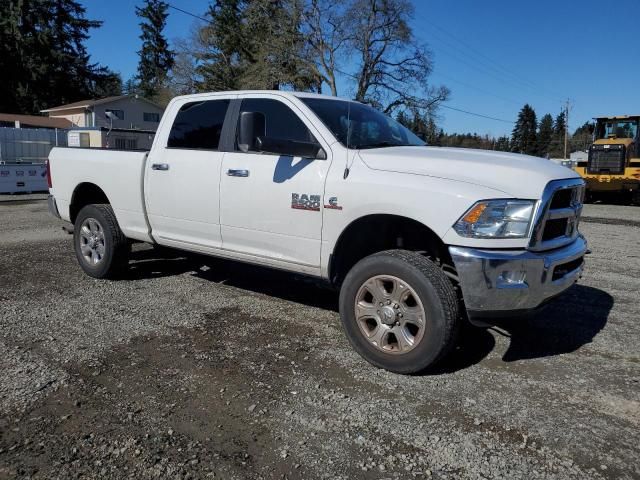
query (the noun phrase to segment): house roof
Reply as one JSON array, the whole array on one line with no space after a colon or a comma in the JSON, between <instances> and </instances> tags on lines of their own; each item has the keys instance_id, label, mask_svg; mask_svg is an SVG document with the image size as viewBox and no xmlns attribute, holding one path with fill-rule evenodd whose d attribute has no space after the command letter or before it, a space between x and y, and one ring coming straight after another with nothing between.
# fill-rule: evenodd
<instances>
[{"instance_id":1,"label":"house roof","mask_svg":"<svg viewBox=\"0 0 640 480\"><path fill-rule=\"evenodd\" d=\"M71 103L42 110L41 111L42 113L46 113L62 111L72 109L93 107L94 106L109 103L128 98L134 98L145 102L160 108L158 105L142 97L134 95L121 95L119 96L113 96L97 99L84 100Z\"/></svg>"},{"instance_id":2,"label":"house roof","mask_svg":"<svg viewBox=\"0 0 640 480\"><path fill-rule=\"evenodd\" d=\"M18 121L22 124L36 127L55 128L67 129L72 127L74 125L69 120L62 118L52 118L43 116L14 114L0 113L0 122L13 122Z\"/></svg>"}]
</instances>

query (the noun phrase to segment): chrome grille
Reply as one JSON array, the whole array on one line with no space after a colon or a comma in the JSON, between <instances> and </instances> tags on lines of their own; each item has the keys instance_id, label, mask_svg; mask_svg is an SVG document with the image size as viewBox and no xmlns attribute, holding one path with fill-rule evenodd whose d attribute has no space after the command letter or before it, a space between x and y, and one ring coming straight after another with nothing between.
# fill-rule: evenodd
<instances>
[{"instance_id":1,"label":"chrome grille","mask_svg":"<svg viewBox=\"0 0 640 480\"><path fill-rule=\"evenodd\" d=\"M574 241L579 235L578 226L583 204L585 185L582 179L572 179L570 180L559 180L550 182L545 189L536 213L529 249L535 251L548 250L561 247Z\"/></svg>"}]
</instances>

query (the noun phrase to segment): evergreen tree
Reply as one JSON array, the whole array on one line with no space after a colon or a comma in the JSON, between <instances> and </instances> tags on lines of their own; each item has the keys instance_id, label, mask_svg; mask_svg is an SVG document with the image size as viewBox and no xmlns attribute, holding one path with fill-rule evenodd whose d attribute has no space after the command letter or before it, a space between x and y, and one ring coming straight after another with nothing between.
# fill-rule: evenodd
<instances>
[{"instance_id":1,"label":"evergreen tree","mask_svg":"<svg viewBox=\"0 0 640 480\"><path fill-rule=\"evenodd\" d=\"M242 72L242 60L248 56L247 43L243 41L245 30L242 18L242 14L246 3L242 0L216 0L209 8L207 15L211 21L199 31L199 41L202 45L202 51L197 53L196 57L199 64L196 71L201 80L196 85L200 91L214 91L235 90L239 89L239 79Z\"/></svg>"},{"instance_id":2,"label":"evergreen tree","mask_svg":"<svg viewBox=\"0 0 640 480\"><path fill-rule=\"evenodd\" d=\"M139 85L135 77L132 77L127 80L122 86L122 93L126 95L133 95L140 94Z\"/></svg>"},{"instance_id":3,"label":"evergreen tree","mask_svg":"<svg viewBox=\"0 0 640 480\"><path fill-rule=\"evenodd\" d=\"M302 11L300 2L296 0L252 0L245 9L244 16L248 31L252 32L251 39L252 61L247 64L243 77L243 88L273 89L277 90L284 87L291 87L297 90L319 90L319 80L307 62L302 60L305 42L300 29Z\"/></svg>"},{"instance_id":4,"label":"evergreen tree","mask_svg":"<svg viewBox=\"0 0 640 480\"><path fill-rule=\"evenodd\" d=\"M412 123L408 118L404 110L400 110L397 114L396 117L396 121L397 121L401 124L409 129L413 128L412 127Z\"/></svg>"},{"instance_id":5,"label":"evergreen tree","mask_svg":"<svg viewBox=\"0 0 640 480\"><path fill-rule=\"evenodd\" d=\"M120 77L106 68L91 62L84 43L87 39L89 30L100 26L102 22L85 19L85 8L76 0L33 0L20 2L0 1L0 71L4 73L0 86L0 111L20 113L36 113L45 108L88 98L119 93L121 86Z\"/></svg>"},{"instance_id":6,"label":"evergreen tree","mask_svg":"<svg viewBox=\"0 0 640 480\"><path fill-rule=\"evenodd\" d=\"M550 149L553 138L554 133L554 129L553 118L550 114L545 114L540 121L537 139L538 144L537 147L537 156L544 157L550 154Z\"/></svg>"},{"instance_id":7,"label":"evergreen tree","mask_svg":"<svg viewBox=\"0 0 640 480\"><path fill-rule=\"evenodd\" d=\"M101 81L95 83L92 90L92 96L96 98L101 98L121 95L123 91L123 86L121 77L119 73L110 72L109 74L105 75Z\"/></svg>"},{"instance_id":8,"label":"evergreen tree","mask_svg":"<svg viewBox=\"0 0 640 480\"><path fill-rule=\"evenodd\" d=\"M414 111L412 117L410 130L422 139L426 141L429 135L428 119L427 119L417 111Z\"/></svg>"},{"instance_id":9,"label":"evergreen tree","mask_svg":"<svg viewBox=\"0 0 640 480\"><path fill-rule=\"evenodd\" d=\"M199 41L203 49L196 56L200 64L196 72L200 80L197 85L198 90L265 89L277 89L288 87L300 90L318 90L320 81L316 72L307 61L303 60L305 44L300 28L302 10L301 3L297 0L216 0L210 7L207 14L211 19L210 23L201 29Z\"/></svg>"},{"instance_id":10,"label":"evergreen tree","mask_svg":"<svg viewBox=\"0 0 640 480\"><path fill-rule=\"evenodd\" d=\"M439 133L434 117L428 114L421 113L421 111L417 109L410 113L411 117L408 114L406 110L400 110L396 116L396 120L401 124L406 127L430 145L436 145L438 140Z\"/></svg>"},{"instance_id":11,"label":"evergreen tree","mask_svg":"<svg viewBox=\"0 0 640 480\"><path fill-rule=\"evenodd\" d=\"M564 155L564 141L566 125L565 112L563 111L557 115L554 123L553 130L553 138L550 147L550 156L553 158L562 158Z\"/></svg>"},{"instance_id":12,"label":"evergreen tree","mask_svg":"<svg viewBox=\"0 0 640 480\"><path fill-rule=\"evenodd\" d=\"M555 120L554 125L554 133L557 135L564 136L565 132L566 124L566 120L565 113L563 110L562 112L558 114Z\"/></svg>"},{"instance_id":13,"label":"evergreen tree","mask_svg":"<svg viewBox=\"0 0 640 480\"><path fill-rule=\"evenodd\" d=\"M528 103L519 112L516 124L512 132L511 149L514 152L535 155L537 148L537 123L535 111L533 109Z\"/></svg>"},{"instance_id":14,"label":"evergreen tree","mask_svg":"<svg viewBox=\"0 0 640 480\"><path fill-rule=\"evenodd\" d=\"M593 141L593 135L595 128L594 123L586 121L582 126L577 128L571 138L571 151L584 151L588 150Z\"/></svg>"},{"instance_id":15,"label":"evergreen tree","mask_svg":"<svg viewBox=\"0 0 640 480\"><path fill-rule=\"evenodd\" d=\"M438 132L437 125L433 117L434 116L429 116L427 121L426 128L426 134L425 138L426 142L430 145L435 145L438 140Z\"/></svg>"},{"instance_id":16,"label":"evergreen tree","mask_svg":"<svg viewBox=\"0 0 640 480\"><path fill-rule=\"evenodd\" d=\"M138 54L140 58L138 66L138 89L143 96L154 100L166 85L168 74L174 63L174 53L168 48L168 43L163 33L166 23L168 4L161 0L145 0L143 7L136 7L136 15L142 19L140 23L142 47Z\"/></svg>"},{"instance_id":17,"label":"evergreen tree","mask_svg":"<svg viewBox=\"0 0 640 480\"><path fill-rule=\"evenodd\" d=\"M510 151L510 140L508 136L501 136L496 140L495 145L495 150L507 152Z\"/></svg>"}]
</instances>

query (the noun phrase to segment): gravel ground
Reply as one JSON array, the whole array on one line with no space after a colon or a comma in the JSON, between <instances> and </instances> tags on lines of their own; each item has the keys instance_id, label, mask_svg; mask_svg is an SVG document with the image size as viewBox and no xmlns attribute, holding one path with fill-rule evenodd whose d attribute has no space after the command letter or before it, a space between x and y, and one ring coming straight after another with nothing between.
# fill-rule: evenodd
<instances>
[{"instance_id":1,"label":"gravel ground","mask_svg":"<svg viewBox=\"0 0 640 480\"><path fill-rule=\"evenodd\" d=\"M199 256L156 250L137 244L129 278L117 282L97 281L83 275L75 261L70 238L46 212L46 202L36 198L0 198L0 413L0 478L371 478L640 478L640 372L638 306L640 283L640 207L586 205L582 228L593 249L583 281L533 318L511 320L494 329L466 329L457 349L437 371L421 376L398 376L369 366L351 350L340 329L335 294L291 275Z\"/></svg>"}]
</instances>

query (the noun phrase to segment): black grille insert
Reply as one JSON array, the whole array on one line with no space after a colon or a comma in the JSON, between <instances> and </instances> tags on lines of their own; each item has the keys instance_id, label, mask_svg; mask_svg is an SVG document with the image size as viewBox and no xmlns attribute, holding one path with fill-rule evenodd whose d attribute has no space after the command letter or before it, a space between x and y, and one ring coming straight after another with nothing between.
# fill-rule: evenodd
<instances>
[{"instance_id":1,"label":"black grille insert","mask_svg":"<svg viewBox=\"0 0 640 480\"><path fill-rule=\"evenodd\" d=\"M555 267L552 276L553 281L557 280L561 278L580 267L583 263L583 256L576 259L559 265Z\"/></svg>"},{"instance_id":2,"label":"black grille insert","mask_svg":"<svg viewBox=\"0 0 640 480\"><path fill-rule=\"evenodd\" d=\"M547 220L545 226L544 231L542 237L542 241L547 241L555 239L561 237L565 236L567 228L568 218L561 218L559 219L553 219Z\"/></svg>"},{"instance_id":3,"label":"black grille insert","mask_svg":"<svg viewBox=\"0 0 640 480\"><path fill-rule=\"evenodd\" d=\"M620 174L624 173L625 161L625 145L592 145L589 151L587 170L588 173L599 174Z\"/></svg>"},{"instance_id":4,"label":"black grille insert","mask_svg":"<svg viewBox=\"0 0 640 480\"><path fill-rule=\"evenodd\" d=\"M574 193L574 188L565 188L567 189L562 189L555 192L550 205L550 209L556 209L567 208L571 207L571 204Z\"/></svg>"}]
</instances>

